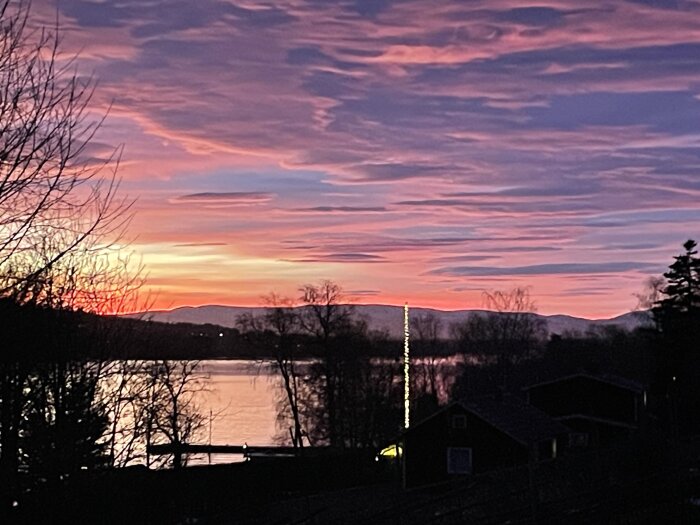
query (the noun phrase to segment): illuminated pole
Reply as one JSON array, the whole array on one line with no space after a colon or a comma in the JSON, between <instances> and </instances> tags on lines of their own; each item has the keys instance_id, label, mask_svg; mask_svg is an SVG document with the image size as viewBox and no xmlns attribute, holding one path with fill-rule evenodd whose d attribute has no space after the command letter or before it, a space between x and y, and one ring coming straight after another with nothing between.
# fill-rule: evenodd
<instances>
[{"instance_id":1,"label":"illuminated pole","mask_svg":"<svg viewBox=\"0 0 700 525\"><path fill-rule=\"evenodd\" d=\"M407 301L404 306L404 427L408 430L410 418L409 411L410 413L410 381L409 370L410 366L409 347L409 327L408 304Z\"/></svg>"}]
</instances>

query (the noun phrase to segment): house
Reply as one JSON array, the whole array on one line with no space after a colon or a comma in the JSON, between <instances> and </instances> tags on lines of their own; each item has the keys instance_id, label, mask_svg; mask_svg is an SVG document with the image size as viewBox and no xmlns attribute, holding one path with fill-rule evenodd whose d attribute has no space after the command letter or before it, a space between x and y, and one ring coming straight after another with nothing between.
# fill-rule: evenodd
<instances>
[{"instance_id":1,"label":"house","mask_svg":"<svg viewBox=\"0 0 700 525\"><path fill-rule=\"evenodd\" d=\"M561 443L568 442L569 429L535 408L514 400L500 401L484 399L467 403L454 402L422 421L410 427L397 439L398 447L384 450L400 450L403 462L405 487L409 487L445 481L460 476L554 458L559 452Z\"/></svg>"},{"instance_id":2,"label":"house","mask_svg":"<svg viewBox=\"0 0 700 525\"><path fill-rule=\"evenodd\" d=\"M647 393L639 383L618 376L578 373L549 381L538 383L526 388L528 402L572 429L570 446L588 446L605 445L620 438L625 438L644 425L647 401Z\"/></svg>"}]
</instances>

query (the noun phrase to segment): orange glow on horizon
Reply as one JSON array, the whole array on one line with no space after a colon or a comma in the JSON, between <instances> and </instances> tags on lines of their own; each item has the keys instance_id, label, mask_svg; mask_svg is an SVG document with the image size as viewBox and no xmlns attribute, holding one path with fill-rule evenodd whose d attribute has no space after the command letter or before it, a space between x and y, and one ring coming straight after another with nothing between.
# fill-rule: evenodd
<instances>
[{"instance_id":1,"label":"orange glow on horizon","mask_svg":"<svg viewBox=\"0 0 700 525\"><path fill-rule=\"evenodd\" d=\"M171 310L181 307L195 307L215 305L219 306L260 307L266 306L262 297L271 290L254 291L246 295L227 295L194 291L180 294L167 294L152 288L149 291L153 298L150 310ZM574 301L563 299L558 303L562 307L552 306L543 308L541 301L538 302L537 313L544 315L568 315L590 319L607 319L630 312L636 307L636 299L628 300L629 307L611 308L597 297L579 297ZM443 298L415 296L411 299L412 309L426 308L447 311L472 310L484 309L482 292L473 292L466 300L457 298L450 300ZM349 298L348 304L367 305L382 305L403 308L402 301L398 295L382 294L370 298ZM295 297L296 287L291 287L288 296ZM407 293L399 296L405 297Z\"/></svg>"}]
</instances>

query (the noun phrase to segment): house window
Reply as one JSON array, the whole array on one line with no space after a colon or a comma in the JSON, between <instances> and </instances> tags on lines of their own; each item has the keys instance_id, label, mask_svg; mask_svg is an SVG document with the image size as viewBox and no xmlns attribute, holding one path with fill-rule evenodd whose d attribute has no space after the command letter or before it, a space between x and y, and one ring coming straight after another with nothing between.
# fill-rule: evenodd
<instances>
[{"instance_id":1,"label":"house window","mask_svg":"<svg viewBox=\"0 0 700 525\"><path fill-rule=\"evenodd\" d=\"M582 448L588 446L588 434L579 432L577 433L569 433L569 448Z\"/></svg>"},{"instance_id":2,"label":"house window","mask_svg":"<svg viewBox=\"0 0 700 525\"><path fill-rule=\"evenodd\" d=\"M448 474L472 474L472 449L464 447L447 447L447 470Z\"/></svg>"},{"instance_id":3,"label":"house window","mask_svg":"<svg viewBox=\"0 0 700 525\"><path fill-rule=\"evenodd\" d=\"M451 427L454 429L466 429L467 425L467 417L463 413L458 415L453 415L451 419Z\"/></svg>"}]
</instances>

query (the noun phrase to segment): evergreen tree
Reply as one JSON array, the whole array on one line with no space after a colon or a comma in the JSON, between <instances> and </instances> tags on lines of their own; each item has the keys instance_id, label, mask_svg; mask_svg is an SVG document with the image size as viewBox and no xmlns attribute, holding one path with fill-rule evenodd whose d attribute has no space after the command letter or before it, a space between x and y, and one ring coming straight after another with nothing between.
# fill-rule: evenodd
<instances>
[{"instance_id":1,"label":"evergreen tree","mask_svg":"<svg viewBox=\"0 0 700 525\"><path fill-rule=\"evenodd\" d=\"M60 363L47 363L39 365L28 385L32 390L25 416L22 446L24 466L34 482L39 479L54 484L82 470L92 470L107 465L107 444L104 439L109 427L108 407L95 401L95 390L99 388L99 375L96 369L84 363L64 362Z\"/></svg>"},{"instance_id":2,"label":"evergreen tree","mask_svg":"<svg viewBox=\"0 0 700 525\"><path fill-rule=\"evenodd\" d=\"M667 425L674 432L693 432L700 429L700 420L697 415L700 408L700 388L697 378L700 373L700 261L695 240L689 240L683 245L685 252L677 256L664 275L666 284L662 290L662 296L655 304L652 311L660 336L657 352L657 384L659 391L667 402Z\"/></svg>"},{"instance_id":3,"label":"evergreen tree","mask_svg":"<svg viewBox=\"0 0 700 525\"><path fill-rule=\"evenodd\" d=\"M697 243L693 240L688 240L684 245L685 253L675 257L675 261L664 274L667 284L663 291L663 298L658 301L653 310L654 315L659 327L663 331L671 330L680 322L696 321L700 312L700 260L697 256Z\"/></svg>"}]
</instances>

